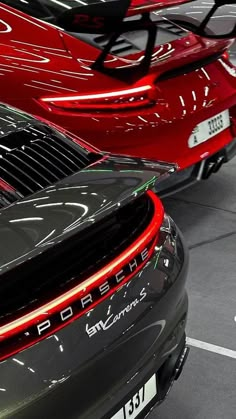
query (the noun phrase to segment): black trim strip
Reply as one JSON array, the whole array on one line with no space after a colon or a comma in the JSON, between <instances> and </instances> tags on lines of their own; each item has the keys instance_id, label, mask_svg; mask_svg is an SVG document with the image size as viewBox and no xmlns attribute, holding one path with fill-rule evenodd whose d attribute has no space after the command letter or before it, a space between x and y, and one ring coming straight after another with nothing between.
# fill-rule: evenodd
<instances>
[{"instance_id":1,"label":"black trim strip","mask_svg":"<svg viewBox=\"0 0 236 419\"><path fill-rule=\"evenodd\" d=\"M224 51L221 51L217 53L209 56L202 59L197 59L197 61L193 62L191 62L183 66L179 67L169 70L162 74L157 78L155 82L159 82L162 81L192 72L192 71L197 70L216 61L222 56L223 52Z\"/></svg>"}]
</instances>

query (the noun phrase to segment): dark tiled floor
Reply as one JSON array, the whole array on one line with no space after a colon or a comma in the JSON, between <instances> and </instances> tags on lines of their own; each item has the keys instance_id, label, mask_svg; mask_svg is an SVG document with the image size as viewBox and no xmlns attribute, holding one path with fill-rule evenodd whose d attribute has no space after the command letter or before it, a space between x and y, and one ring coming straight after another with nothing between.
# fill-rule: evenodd
<instances>
[{"instance_id":1,"label":"dark tiled floor","mask_svg":"<svg viewBox=\"0 0 236 419\"><path fill-rule=\"evenodd\" d=\"M236 415L235 381L236 361L225 357L193 348L190 355L183 374L178 383L172 389L166 401L148 417L150 419L235 419Z\"/></svg>"},{"instance_id":2,"label":"dark tiled floor","mask_svg":"<svg viewBox=\"0 0 236 419\"><path fill-rule=\"evenodd\" d=\"M227 348L236 351L236 324L234 320L236 313L236 158L230 163L223 166L220 172L209 179L164 201L166 209L182 230L190 247L190 265L188 287L190 300L189 319L187 333L189 337ZM236 360L200 349L192 348L184 372L178 383L176 383L165 403L151 414L150 419L236 419L236 393L235 389L236 377Z\"/></svg>"}]
</instances>

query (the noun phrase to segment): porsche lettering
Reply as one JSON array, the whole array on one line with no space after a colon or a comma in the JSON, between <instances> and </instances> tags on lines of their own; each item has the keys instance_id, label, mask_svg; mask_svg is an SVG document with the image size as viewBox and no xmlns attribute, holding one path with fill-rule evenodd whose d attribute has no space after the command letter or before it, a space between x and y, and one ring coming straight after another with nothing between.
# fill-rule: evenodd
<instances>
[{"instance_id":1,"label":"porsche lettering","mask_svg":"<svg viewBox=\"0 0 236 419\"><path fill-rule=\"evenodd\" d=\"M62 310L51 316L37 325L36 328L38 336L41 336L49 332L56 327L60 324L71 320L78 317L85 310L93 307L93 305L103 297L109 293L114 288L123 281L138 270L140 266L148 259L150 251L150 247L146 247L134 258L120 270L98 286L89 293L85 295L81 298L75 301L69 306L66 307Z\"/></svg>"}]
</instances>

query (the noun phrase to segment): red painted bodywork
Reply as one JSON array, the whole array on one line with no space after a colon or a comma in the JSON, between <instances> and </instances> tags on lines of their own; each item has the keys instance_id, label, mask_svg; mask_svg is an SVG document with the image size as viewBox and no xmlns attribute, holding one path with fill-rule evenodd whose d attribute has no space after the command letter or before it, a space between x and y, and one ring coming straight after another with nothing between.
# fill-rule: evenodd
<instances>
[{"instance_id":1,"label":"red painted bodywork","mask_svg":"<svg viewBox=\"0 0 236 419\"><path fill-rule=\"evenodd\" d=\"M90 65L94 62L100 51L96 48L46 23L40 21L6 6L1 5L0 38L1 55L0 60L0 79L1 83L0 100L51 121L84 138L102 150L174 162L178 163L181 170L215 153L233 140L232 127L194 148L188 148L188 139L196 125L202 121L228 108L234 125L236 98L236 74L234 68L223 53L231 45L230 41L216 41L203 39L188 33L180 39L158 46L153 55L152 63L148 75L134 84L129 84L91 69ZM48 97L96 94L100 92L127 89L144 85L152 85L155 93L155 105L127 110L113 110L109 112L59 110L38 101L40 97ZM204 58L222 50L222 57L199 69L158 82L158 77L167 71ZM127 59L138 59L141 54L134 54L124 58L109 56L106 64L123 66L127 64Z\"/></svg>"},{"instance_id":2,"label":"red painted bodywork","mask_svg":"<svg viewBox=\"0 0 236 419\"><path fill-rule=\"evenodd\" d=\"M132 16L144 11L147 12L159 10L168 7L181 5L181 4L190 2L193 0L164 0L160 1L154 0L132 0L128 10L126 14L128 16Z\"/></svg>"}]
</instances>

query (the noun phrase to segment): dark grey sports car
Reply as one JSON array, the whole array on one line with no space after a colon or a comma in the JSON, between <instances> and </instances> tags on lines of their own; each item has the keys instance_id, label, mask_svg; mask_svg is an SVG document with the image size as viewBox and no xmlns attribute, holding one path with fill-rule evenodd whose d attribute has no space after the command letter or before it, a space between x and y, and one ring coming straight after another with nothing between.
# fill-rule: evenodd
<instances>
[{"instance_id":1,"label":"dark grey sports car","mask_svg":"<svg viewBox=\"0 0 236 419\"><path fill-rule=\"evenodd\" d=\"M161 202L151 189L175 169L173 165L101 153L76 137L5 105L0 105L0 225L1 242L0 263L0 418L31 418L131 419L144 417L153 406L164 399L172 383L179 375L187 355L185 340L185 328L187 312L187 298L185 286L188 259L181 235L174 223L164 212Z\"/></svg>"}]
</instances>

